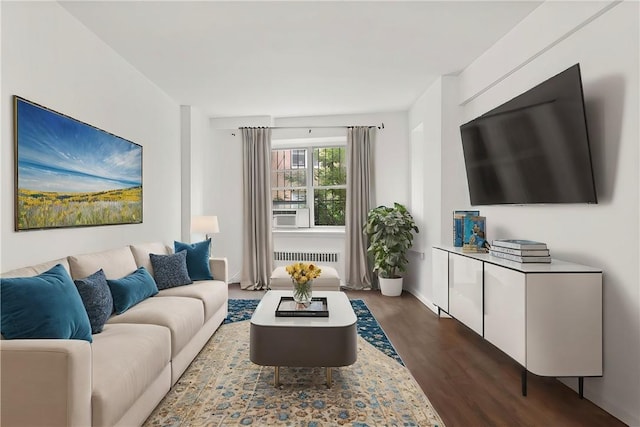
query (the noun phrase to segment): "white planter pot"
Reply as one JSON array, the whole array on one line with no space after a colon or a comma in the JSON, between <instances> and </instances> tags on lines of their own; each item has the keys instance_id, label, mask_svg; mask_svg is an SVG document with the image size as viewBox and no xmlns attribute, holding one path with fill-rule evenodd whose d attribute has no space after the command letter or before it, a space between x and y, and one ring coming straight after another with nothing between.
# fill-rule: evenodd
<instances>
[{"instance_id":1,"label":"white planter pot","mask_svg":"<svg viewBox=\"0 0 640 427\"><path fill-rule=\"evenodd\" d=\"M403 277L397 278L387 278L379 277L379 282L380 288L382 295L389 296L400 296L402 292L403 281Z\"/></svg>"}]
</instances>

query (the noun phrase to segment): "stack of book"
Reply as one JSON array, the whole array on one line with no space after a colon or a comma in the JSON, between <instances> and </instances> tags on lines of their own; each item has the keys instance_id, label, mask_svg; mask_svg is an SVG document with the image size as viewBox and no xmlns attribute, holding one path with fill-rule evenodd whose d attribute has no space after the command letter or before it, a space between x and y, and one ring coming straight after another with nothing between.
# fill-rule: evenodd
<instances>
[{"instance_id":1,"label":"stack of book","mask_svg":"<svg viewBox=\"0 0 640 427\"><path fill-rule=\"evenodd\" d=\"M513 261L523 263L551 263L550 253L547 247L546 243L527 240L520 240L498 239L493 241L489 253L494 256Z\"/></svg>"}]
</instances>

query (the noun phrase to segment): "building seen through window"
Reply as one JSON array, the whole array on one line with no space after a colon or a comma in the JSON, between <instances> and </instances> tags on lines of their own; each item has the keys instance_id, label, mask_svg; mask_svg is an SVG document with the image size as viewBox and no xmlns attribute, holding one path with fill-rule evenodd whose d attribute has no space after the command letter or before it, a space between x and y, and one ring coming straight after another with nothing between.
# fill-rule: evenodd
<instances>
[{"instance_id":1,"label":"building seen through window","mask_svg":"<svg viewBox=\"0 0 640 427\"><path fill-rule=\"evenodd\" d=\"M272 150L271 163L271 178L273 210L308 208L313 218L312 226L344 226L345 222L346 192L346 146L333 146L331 147L319 147L276 149Z\"/></svg>"}]
</instances>

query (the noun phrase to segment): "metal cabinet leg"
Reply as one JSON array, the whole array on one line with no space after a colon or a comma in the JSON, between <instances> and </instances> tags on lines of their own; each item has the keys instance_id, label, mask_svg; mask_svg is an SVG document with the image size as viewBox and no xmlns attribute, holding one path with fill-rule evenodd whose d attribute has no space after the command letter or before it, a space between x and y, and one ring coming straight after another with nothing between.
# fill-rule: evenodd
<instances>
[{"instance_id":1,"label":"metal cabinet leg","mask_svg":"<svg viewBox=\"0 0 640 427\"><path fill-rule=\"evenodd\" d=\"M584 397L583 388L584 390L584 377L578 377L579 395L580 399L583 399Z\"/></svg>"},{"instance_id":2,"label":"metal cabinet leg","mask_svg":"<svg viewBox=\"0 0 640 427\"><path fill-rule=\"evenodd\" d=\"M278 387L279 385L279 366L275 366L274 369L274 387Z\"/></svg>"},{"instance_id":3,"label":"metal cabinet leg","mask_svg":"<svg viewBox=\"0 0 640 427\"><path fill-rule=\"evenodd\" d=\"M332 368L330 367L326 367L326 379L327 387L330 388L332 387Z\"/></svg>"},{"instance_id":4,"label":"metal cabinet leg","mask_svg":"<svg viewBox=\"0 0 640 427\"><path fill-rule=\"evenodd\" d=\"M521 376L522 394L523 396L527 396L527 370L523 368Z\"/></svg>"}]
</instances>

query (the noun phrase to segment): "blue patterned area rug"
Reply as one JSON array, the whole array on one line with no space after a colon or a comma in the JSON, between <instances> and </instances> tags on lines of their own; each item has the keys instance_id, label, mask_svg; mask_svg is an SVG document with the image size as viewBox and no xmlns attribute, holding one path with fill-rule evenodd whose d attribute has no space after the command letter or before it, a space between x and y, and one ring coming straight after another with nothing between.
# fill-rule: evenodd
<instances>
[{"instance_id":1,"label":"blue patterned area rug","mask_svg":"<svg viewBox=\"0 0 640 427\"><path fill-rule=\"evenodd\" d=\"M360 299L349 300L357 317L357 330L358 334L375 347L400 363L404 365L404 363L364 301ZM230 299L228 302L228 315L224 322L226 324L250 319L256 307L260 300L256 299Z\"/></svg>"},{"instance_id":2,"label":"blue patterned area rug","mask_svg":"<svg viewBox=\"0 0 640 427\"><path fill-rule=\"evenodd\" d=\"M374 336L373 342L389 342L362 300L356 300L352 303L358 316L358 358L353 365L333 369L333 387L326 388L324 368L280 368L280 387L273 387L274 368L253 364L249 359L249 335L250 323L240 319L249 319L258 301L230 300L230 320L220 327L173 388L160 403L143 426L301 426L309 427L332 426L444 426L443 422L406 367L376 344L372 344L361 335Z\"/></svg>"}]
</instances>

